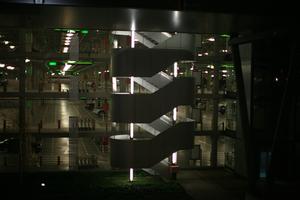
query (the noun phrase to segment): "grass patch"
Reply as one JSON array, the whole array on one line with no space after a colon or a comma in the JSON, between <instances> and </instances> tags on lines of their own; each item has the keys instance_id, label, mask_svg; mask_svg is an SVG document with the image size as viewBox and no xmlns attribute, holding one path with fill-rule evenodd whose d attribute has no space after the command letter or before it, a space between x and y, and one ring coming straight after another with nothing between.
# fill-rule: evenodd
<instances>
[{"instance_id":1,"label":"grass patch","mask_svg":"<svg viewBox=\"0 0 300 200\"><path fill-rule=\"evenodd\" d=\"M94 198L105 199L128 199L132 200L139 199L191 199L185 192L180 185L175 182L164 182L159 176L152 176L143 171L135 171L134 178L134 182L128 182L128 172L118 171L110 171L80 172L63 172L31 173L24 174L23 185L19 185L19 174L0 174L1 187L5 192L11 196L17 195L19 194L12 191L22 191L23 196L35 199L51 199L55 198L74 199L90 199ZM41 187L41 183L45 183L45 187Z\"/></svg>"}]
</instances>

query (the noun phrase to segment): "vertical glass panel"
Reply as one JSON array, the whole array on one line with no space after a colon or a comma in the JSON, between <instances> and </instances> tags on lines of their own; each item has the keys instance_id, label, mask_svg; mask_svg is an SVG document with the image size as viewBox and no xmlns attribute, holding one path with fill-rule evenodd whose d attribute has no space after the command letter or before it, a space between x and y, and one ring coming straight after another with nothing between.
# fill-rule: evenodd
<instances>
[{"instance_id":1,"label":"vertical glass panel","mask_svg":"<svg viewBox=\"0 0 300 200\"><path fill-rule=\"evenodd\" d=\"M205 167L210 166L211 148L211 141L210 136L195 136L194 141L195 146L196 145L199 145L199 149L200 159L196 161L195 165L201 167Z\"/></svg>"}]
</instances>

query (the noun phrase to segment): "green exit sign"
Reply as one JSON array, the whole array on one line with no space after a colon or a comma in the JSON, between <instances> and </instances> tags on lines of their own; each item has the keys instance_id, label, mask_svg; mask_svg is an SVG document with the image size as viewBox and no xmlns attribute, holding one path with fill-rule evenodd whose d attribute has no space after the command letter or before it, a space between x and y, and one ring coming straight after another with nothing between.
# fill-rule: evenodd
<instances>
[{"instance_id":1,"label":"green exit sign","mask_svg":"<svg viewBox=\"0 0 300 200\"><path fill-rule=\"evenodd\" d=\"M81 30L81 33L84 34L88 34L88 30Z\"/></svg>"},{"instance_id":2,"label":"green exit sign","mask_svg":"<svg viewBox=\"0 0 300 200\"><path fill-rule=\"evenodd\" d=\"M50 66L54 66L52 67L57 66L57 62L55 61L49 61L48 64Z\"/></svg>"}]
</instances>

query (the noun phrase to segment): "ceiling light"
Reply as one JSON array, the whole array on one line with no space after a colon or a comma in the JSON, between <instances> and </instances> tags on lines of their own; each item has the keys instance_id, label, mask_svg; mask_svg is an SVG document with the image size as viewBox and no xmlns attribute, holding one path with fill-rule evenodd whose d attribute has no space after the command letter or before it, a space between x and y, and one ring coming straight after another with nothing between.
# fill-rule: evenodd
<instances>
[{"instance_id":1,"label":"ceiling light","mask_svg":"<svg viewBox=\"0 0 300 200\"><path fill-rule=\"evenodd\" d=\"M25 60L25 64L26 63L30 62L30 59L26 58Z\"/></svg>"},{"instance_id":2,"label":"ceiling light","mask_svg":"<svg viewBox=\"0 0 300 200\"><path fill-rule=\"evenodd\" d=\"M65 65L63 69L63 71L66 71L70 69L72 65L70 64L65 63Z\"/></svg>"},{"instance_id":3,"label":"ceiling light","mask_svg":"<svg viewBox=\"0 0 300 200\"><path fill-rule=\"evenodd\" d=\"M63 49L63 53L67 53L69 48L68 47L64 47Z\"/></svg>"},{"instance_id":4,"label":"ceiling light","mask_svg":"<svg viewBox=\"0 0 300 200\"><path fill-rule=\"evenodd\" d=\"M1 63L0 64L0 68L4 68L5 66L5 64Z\"/></svg>"},{"instance_id":5,"label":"ceiling light","mask_svg":"<svg viewBox=\"0 0 300 200\"><path fill-rule=\"evenodd\" d=\"M15 68L16 67L8 66L7 65L7 69L10 70L14 70Z\"/></svg>"},{"instance_id":6,"label":"ceiling light","mask_svg":"<svg viewBox=\"0 0 300 200\"><path fill-rule=\"evenodd\" d=\"M10 43L9 41L4 41L2 42L6 45Z\"/></svg>"},{"instance_id":7,"label":"ceiling light","mask_svg":"<svg viewBox=\"0 0 300 200\"><path fill-rule=\"evenodd\" d=\"M16 46L12 45L10 45L9 48L11 49L15 49Z\"/></svg>"},{"instance_id":8,"label":"ceiling light","mask_svg":"<svg viewBox=\"0 0 300 200\"><path fill-rule=\"evenodd\" d=\"M69 37L71 37L75 34L71 33L68 33L66 35Z\"/></svg>"},{"instance_id":9,"label":"ceiling light","mask_svg":"<svg viewBox=\"0 0 300 200\"><path fill-rule=\"evenodd\" d=\"M69 30L66 32L71 33L75 33L75 30Z\"/></svg>"},{"instance_id":10,"label":"ceiling light","mask_svg":"<svg viewBox=\"0 0 300 200\"><path fill-rule=\"evenodd\" d=\"M71 40L71 37L68 36L64 39L68 40Z\"/></svg>"},{"instance_id":11,"label":"ceiling light","mask_svg":"<svg viewBox=\"0 0 300 200\"><path fill-rule=\"evenodd\" d=\"M70 44L70 42L65 42L64 44L65 46L69 46Z\"/></svg>"},{"instance_id":12,"label":"ceiling light","mask_svg":"<svg viewBox=\"0 0 300 200\"><path fill-rule=\"evenodd\" d=\"M73 64L77 62L73 60L69 60L70 61L66 61L68 62L66 63Z\"/></svg>"},{"instance_id":13,"label":"ceiling light","mask_svg":"<svg viewBox=\"0 0 300 200\"><path fill-rule=\"evenodd\" d=\"M212 37L207 39L209 41L213 41L211 42L215 41L215 38Z\"/></svg>"}]
</instances>

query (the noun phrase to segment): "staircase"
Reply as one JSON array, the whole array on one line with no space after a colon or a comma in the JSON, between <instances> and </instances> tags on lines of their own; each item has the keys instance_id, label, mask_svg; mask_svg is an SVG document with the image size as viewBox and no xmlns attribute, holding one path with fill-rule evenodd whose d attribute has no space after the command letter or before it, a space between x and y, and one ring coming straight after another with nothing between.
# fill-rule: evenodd
<instances>
[{"instance_id":1,"label":"staircase","mask_svg":"<svg viewBox=\"0 0 300 200\"><path fill-rule=\"evenodd\" d=\"M193 60L193 54L185 50L169 49L116 49L113 53L113 64L112 76L117 78L120 77L133 77L133 82L147 89L150 93L142 93L126 94L116 92L112 94L112 121L119 123L130 123L141 128L152 135L148 138L130 138L129 135L115 135L110 138L111 150L111 166L114 168L146 168L151 167L169 156L174 152L185 149L191 149L193 146L193 135L194 121L190 119L183 119L174 121L166 115L176 107L180 105L193 105L194 79L189 77L177 78L170 76L163 71L174 63L180 60Z\"/></svg>"}]
</instances>

